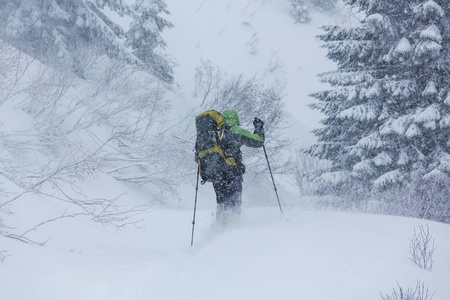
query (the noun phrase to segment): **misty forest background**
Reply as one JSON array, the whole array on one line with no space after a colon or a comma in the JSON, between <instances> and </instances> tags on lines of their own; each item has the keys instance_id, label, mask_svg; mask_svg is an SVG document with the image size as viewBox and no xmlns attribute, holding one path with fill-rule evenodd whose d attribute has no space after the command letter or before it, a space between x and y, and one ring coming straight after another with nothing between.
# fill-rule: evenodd
<instances>
[{"instance_id":1,"label":"misty forest background","mask_svg":"<svg viewBox=\"0 0 450 300\"><path fill-rule=\"evenodd\" d=\"M336 68L317 77L330 88L303 97L310 97L310 108L323 114L321 125L314 130L315 142L306 145L289 137L292 132L284 102L285 92L281 86L266 83L257 76L248 77L242 74L227 74L209 61L198 62L192 96L201 105L196 105L180 96L180 86L174 73L176 57L166 55L163 34L175 26L166 19L171 10L163 0L79 0L75 1L49 0L44 1L0 0L0 235L31 243L35 242L29 234L40 226L63 218L84 217L119 228L130 225L155 202L177 206L180 186L195 184L196 168L193 152L195 137L194 119L197 114L207 109L236 109L242 119L250 120L257 115L265 122L266 145L272 168L280 185L286 182L294 183L299 193L298 206L307 202L314 207L409 216L450 223L450 33L450 3L446 0L406 1L344 0L351 22L325 26L318 37ZM120 194L115 198L92 198L83 187L84 179L107 176L148 191L152 196L147 206L130 207L120 205ZM9 224L21 214L14 206L29 194L64 203L65 211L53 218L44 217L22 231ZM340 2L333 0L283 0L289 3L290 13L285 15L300 26L311 21L315 11L332 14ZM246 185L267 186L270 181L266 161L257 158L256 149L243 149L247 167Z\"/></svg>"}]
</instances>

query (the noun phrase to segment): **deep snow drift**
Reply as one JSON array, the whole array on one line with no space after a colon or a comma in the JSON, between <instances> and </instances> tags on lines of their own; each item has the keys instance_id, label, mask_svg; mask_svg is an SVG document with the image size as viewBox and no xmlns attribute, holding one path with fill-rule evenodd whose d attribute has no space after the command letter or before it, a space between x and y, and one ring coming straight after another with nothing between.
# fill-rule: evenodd
<instances>
[{"instance_id":1,"label":"deep snow drift","mask_svg":"<svg viewBox=\"0 0 450 300\"><path fill-rule=\"evenodd\" d=\"M277 208L251 208L245 207L239 227L222 230L214 225L212 210L198 210L194 247L190 247L192 212L187 210L156 210L148 217L143 229L124 232L120 234L74 220L65 221L45 232L52 237L46 247L34 247L1 239L1 245L7 245L13 255L0 265L1 299L91 299L95 300L112 299L306 299L341 300L380 299L380 292L389 295L398 283L405 288L414 288L418 279L435 294L434 300L450 300L450 287L447 282L450 277L450 229L448 225L396 217L294 210L281 215ZM431 232L436 241L435 263L432 272L422 270L411 261L408 254L409 240L414 227L429 224Z\"/></svg>"}]
</instances>

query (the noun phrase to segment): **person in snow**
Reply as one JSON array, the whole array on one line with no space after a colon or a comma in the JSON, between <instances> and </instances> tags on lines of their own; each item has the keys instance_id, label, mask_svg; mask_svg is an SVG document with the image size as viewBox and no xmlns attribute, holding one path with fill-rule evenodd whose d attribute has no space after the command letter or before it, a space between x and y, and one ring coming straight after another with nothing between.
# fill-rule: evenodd
<instances>
[{"instance_id":1,"label":"person in snow","mask_svg":"<svg viewBox=\"0 0 450 300\"><path fill-rule=\"evenodd\" d=\"M217 218L222 219L225 223L229 222L229 219L240 214L242 201L242 189L243 175L245 172L245 166L242 162L242 154L240 149L242 145L255 148L263 146L264 140L264 134L263 121L256 117L253 122L254 128L254 134L238 126L240 122L236 110L226 110L222 113L226 127L223 133L221 141L221 146L226 154L230 154L236 162L236 166L232 166L213 179L213 186L216 194L217 208Z\"/></svg>"}]
</instances>

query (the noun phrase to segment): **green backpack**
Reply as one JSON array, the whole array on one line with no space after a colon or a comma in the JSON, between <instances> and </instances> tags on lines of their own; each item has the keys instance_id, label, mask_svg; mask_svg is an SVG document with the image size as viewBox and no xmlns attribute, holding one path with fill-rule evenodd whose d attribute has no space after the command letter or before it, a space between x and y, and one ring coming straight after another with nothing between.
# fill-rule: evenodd
<instances>
[{"instance_id":1,"label":"green backpack","mask_svg":"<svg viewBox=\"0 0 450 300\"><path fill-rule=\"evenodd\" d=\"M196 128L197 134L195 150L198 162L199 170L203 183L207 181L212 181L216 178L220 178L229 167L230 166L236 166L236 162L232 156L225 153L221 147L221 140L223 132L225 128L225 122L223 116L218 111L210 110L201 114L196 117Z\"/></svg>"}]
</instances>

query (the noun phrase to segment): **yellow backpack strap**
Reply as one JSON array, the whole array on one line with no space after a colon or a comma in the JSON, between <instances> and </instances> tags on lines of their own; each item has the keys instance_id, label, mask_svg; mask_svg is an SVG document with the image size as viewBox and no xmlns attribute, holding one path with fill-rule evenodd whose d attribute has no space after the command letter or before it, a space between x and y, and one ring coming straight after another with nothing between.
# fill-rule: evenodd
<instances>
[{"instance_id":1,"label":"yellow backpack strap","mask_svg":"<svg viewBox=\"0 0 450 300\"><path fill-rule=\"evenodd\" d=\"M203 151L199 152L199 158L203 157L205 154L213 152L219 153L224 159L228 165L236 166L237 164L233 157L226 157L221 148L219 147L215 144L214 147Z\"/></svg>"}]
</instances>

